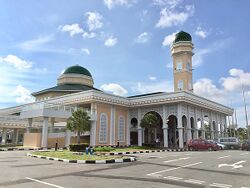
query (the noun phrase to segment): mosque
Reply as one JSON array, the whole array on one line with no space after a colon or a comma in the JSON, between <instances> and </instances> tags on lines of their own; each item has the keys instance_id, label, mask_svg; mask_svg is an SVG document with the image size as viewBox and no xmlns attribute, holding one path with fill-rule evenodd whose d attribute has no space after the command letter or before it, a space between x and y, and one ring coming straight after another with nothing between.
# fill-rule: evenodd
<instances>
[{"instance_id":1,"label":"mosque","mask_svg":"<svg viewBox=\"0 0 250 188\"><path fill-rule=\"evenodd\" d=\"M232 116L233 109L207 99L193 93L193 71L192 67L193 45L191 35L183 31L179 31L176 35L170 50L173 60L174 92L160 92L124 97L113 95L102 91L94 87L94 79L89 71L80 65L76 65L69 67L58 77L56 86L39 91L32 94L35 98L35 102L3 109L0 110L0 134L2 144L9 142L16 144L22 142L24 146L31 147L53 147L57 141L60 147L76 142L75 134L66 129L66 121L71 115L73 111L80 107L86 109L91 119L91 130L81 135L81 142L89 142L91 146L115 145L119 142L120 145L141 145L154 142L157 137L160 141L160 145L167 148L174 147L184 148L187 140L194 138L204 138L215 139L219 137L227 136L227 116ZM158 118L160 123L152 129L142 128L140 122L147 113L152 113Z\"/></svg>"}]
</instances>

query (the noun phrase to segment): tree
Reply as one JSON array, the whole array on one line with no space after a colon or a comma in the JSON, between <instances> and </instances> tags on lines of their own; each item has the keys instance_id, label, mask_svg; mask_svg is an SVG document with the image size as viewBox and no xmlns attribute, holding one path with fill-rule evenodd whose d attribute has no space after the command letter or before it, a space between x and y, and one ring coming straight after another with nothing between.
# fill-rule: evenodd
<instances>
[{"instance_id":1,"label":"tree","mask_svg":"<svg viewBox=\"0 0 250 188\"><path fill-rule=\"evenodd\" d=\"M237 131L238 137L241 139L239 140L243 140L247 139L247 129L245 128L238 128Z\"/></svg>"},{"instance_id":2,"label":"tree","mask_svg":"<svg viewBox=\"0 0 250 188\"><path fill-rule=\"evenodd\" d=\"M146 114L141 121L140 126L143 128L154 128L158 125L160 125L160 120L161 122L160 118L159 118L154 114L150 112Z\"/></svg>"},{"instance_id":3,"label":"tree","mask_svg":"<svg viewBox=\"0 0 250 188\"><path fill-rule=\"evenodd\" d=\"M90 118L88 114L85 110L81 109L77 109L77 110L73 112L71 117L67 120L67 129L71 130L72 131L77 132L77 143L80 144L80 134L90 130L91 125Z\"/></svg>"}]
</instances>

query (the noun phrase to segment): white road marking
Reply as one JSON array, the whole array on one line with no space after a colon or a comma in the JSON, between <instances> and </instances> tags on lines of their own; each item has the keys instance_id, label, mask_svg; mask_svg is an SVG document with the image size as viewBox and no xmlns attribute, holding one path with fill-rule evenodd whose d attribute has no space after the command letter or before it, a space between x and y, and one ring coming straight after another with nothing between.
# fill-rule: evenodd
<instances>
[{"instance_id":1,"label":"white road marking","mask_svg":"<svg viewBox=\"0 0 250 188\"><path fill-rule=\"evenodd\" d=\"M32 178L26 177L26 179L37 182L43 184L48 185L54 187L60 188L64 188L64 187L53 184L42 181L38 180Z\"/></svg>"},{"instance_id":2,"label":"white road marking","mask_svg":"<svg viewBox=\"0 0 250 188\"><path fill-rule=\"evenodd\" d=\"M246 155L250 153L241 153L243 154L239 154L242 155Z\"/></svg>"},{"instance_id":3,"label":"white road marking","mask_svg":"<svg viewBox=\"0 0 250 188\"><path fill-rule=\"evenodd\" d=\"M204 162L196 162L198 163L194 163L182 166L174 168L172 168L168 169L155 172L148 174L146 174L150 176L164 172L175 170L182 168L193 166L203 163Z\"/></svg>"},{"instance_id":4,"label":"white road marking","mask_svg":"<svg viewBox=\"0 0 250 188\"><path fill-rule=\"evenodd\" d=\"M245 161L239 161L233 164L220 164L218 165L219 169L221 167L227 166L225 167L232 167L232 169L242 168L244 166L239 164L247 162Z\"/></svg>"},{"instance_id":5,"label":"white road marking","mask_svg":"<svg viewBox=\"0 0 250 188\"><path fill-rule=\"evenodd\" d=\"M211 184L208 186L213 187L225 188L229 188L233 186L228 184L212 183L214 184Z\"/></svg>"},{"instance_id":6,"label":"white road marking","mask_svg":"<svg viewBox=\"0 0 250 188\"><path fill-rule=\"evenodd\" d=\"M183 179L183 178L171 176L166 176L168 177L164 177L162 178L174 180L179 180Z\"/></svg>"},{"instance_id":7,"label":"white road marking","mask_svg":"<svg viewBox=\"0 0 250 188\"><path fill-rule=\"evenodd\" d=\"M226 157L231 157L231 155L226 155L228 156L224 156L217 158L219 159L228 158Z\"/></svg>"},{"instance_id":8,"label":"white road marking","mask_svg":"<svg viewBox=\"0 0 250 188\"><path fill-rule=\"evenodd\" d=\"M172 160L164 161L165 163L172 162L176 162L177 161L189 159L191 157L188 157L184 158L174 159Z\"/></svg>"},{"instance_id":9,"label":"white road marking","mask_svg":"<svg viewBox=\"0 0 250 188\"><path fill-rule=\"evenodd\" d=\"M186 182L198 184L202 184L206 182L205 181L192 179L188 179L190 180L183 180Z\"/></svg>"}]
</instances>

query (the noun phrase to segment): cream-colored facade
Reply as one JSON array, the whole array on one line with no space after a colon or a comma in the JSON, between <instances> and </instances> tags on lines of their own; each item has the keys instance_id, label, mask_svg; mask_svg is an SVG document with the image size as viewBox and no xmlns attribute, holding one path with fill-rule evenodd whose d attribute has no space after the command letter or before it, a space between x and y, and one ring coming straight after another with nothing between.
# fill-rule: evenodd
<instances>
[{"instance_id":1,"label":"cream-colored facade","mask_svg":"<svg viewBox=\"0 0 250 188\"><path fill-rule=\"evenodd\" d=\"M226 119L233 114L233 109L204 98L193 93L192 72L192 55L193 45L190 39L183 41L181 38L171 46L171 53L173 57L174 77L174 92L170 92L166 93L162 92L127 97L123 97L109 94L94 88L93 85L94 81L90 73L84 68L78 65L70 67L58 78L58 85L52 88L46 89L33 94L36 98L36 102L13 107L0 110L0 124L2 143L6 143L6 138L11 130L22 130L24 134L23 144L28 147L52 147L57 143L61 146L69 146L69 144L75 142L75 134L65 128L67 119L71 116L72 112L78 108L85 108L88 112L91 119L91 130L81 136L82 142L89 142L90 146L109 145L141 145L154 142L157 137L160 141L160 145L164 147L176 147L183 148L189 139L201 137L212 139L227 136L227 126ZM156 114L160 119L161 124L156 128L151 130L142 128L140 125L142 118L149 112ZM16 141L17 136L16 131L13 137L12 142ZM180 80L183 81L182 88L178 88Z\"/></svg>"}]
</instances>

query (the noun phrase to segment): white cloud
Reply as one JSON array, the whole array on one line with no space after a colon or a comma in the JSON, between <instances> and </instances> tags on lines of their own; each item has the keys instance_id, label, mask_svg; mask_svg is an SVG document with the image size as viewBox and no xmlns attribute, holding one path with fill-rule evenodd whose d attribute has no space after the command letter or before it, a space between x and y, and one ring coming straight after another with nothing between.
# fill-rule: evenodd
<instances>
[{"instance_id":1,"label":"white cloud","mask_svg":"<svg viewBox=\"0 0 250 188\"><path fill-rule=\"evenodd\" d=\"M18 85L15 90L11 95L15 97L16 97L16 102L19 103L25 103L34 102L34 97L31 96L31 92L27 89L22 86L23 85Z\"/></svg>"},{"instance_id":2,"label":"white cloud","mask_svg":"<svg viewBox=\"0 0 250 188\"><path fill-rule=\"evenodd\" d=\"M33 50L38 48L45 44L50 42L54 40L54 36L52 35L48 35L44 36L41 36L37 38L30 40L28 40L19 44L18 43L18 47L22 48L20 49L29 50Z\"/></svg>"},{"instance_id":3,"label":"white cloud","mask_svg":"<svg viewBox=\"0 0 250 188\"><path fill-rule=\"evenodd\" d=\"M127 91L127 90L118 84L114 83L109 83L111 84L103 84L100 88L105 91L113 93L115 95L125 96L128 92Z\"/></svg>"},{"instance_id":4,"label":"white cloud","mask_svg":"<svg viewBox=\"0 0 250 188\"><path fill-rule=\"evenodd\" d=\"M154 76L149 76L148 78L153 81L155 81L157 78Z\"/></svg>"},{"instance_id":5,"label":"white cloud","mask_svg":"<svg viewBox=\"0 0 250 188\"><path fill-rule=\"evenodd\" d=\"M173 42L175 38L175 36L178 31L176 32L175 32L169 35L165 36L165 37L162 43L162 46L168 46L172 45Z\"/></svg>"},{"instance_id":6,"label":"white cloud","mask_svg":"<svg viewBox=\"0 0 250 188\"><path fill-rule=\"evenodd\" d=\"M104 5L108 7L108 9L111 9L115 7L116 6L124 6L128 7L132 6L135 2L135 0L104 0Z\"/></svg>"},{"instance_id":7,"label":"white cloud","mask_svg":"<svg viewBox=\"0 0 250 188\"><path fill-rule=\"evenodd\" d=\"M194 6L186 6L184 11L180 12L174 9L168 8L163 8L160 13L160 18L157 23L156 26L157 27L163 28L170 27L174 26L181 25L185 22L186 22L189 17L193 15L194 10Z\"/></svg>"},{"instance_id":8,"label":"white cloud","mask_svg":"<svg viewBox=\"0 0 250 188\"><path fill-rule=\"evenodd\" d=\"M204 39L205 38L207 37L208 33L206 31L202 30L202 28L201 27L197 27L196 32L195 30L195 35L196 35Z\"/></svg>"},{"instance_id":9,"label":"white cloud","mask_svg":"<svg viewBox=\"0 0 250 188\"><path fill-rule=\"evenodd\" d=\"M131 90L135 93L140 94L150 93L161 92L168 92L173 91L173 87L171 83L172 82L166 81L160 81L152 83L145 82L139 82L132 84Z\"/></svg>"},{"instance_id":10,"label":"white cloud","mask_svg":"<svg viewBox=\"0 0 250 188\"><path fill-rule=\"evenodd\" d=\"M89 31L93 31L97 29L102 28L103 24L102 22L103 18L103 17L100 13L96 12L88 12L85 14L87 17L87 22L89 30Z\"/></svg>"},{"instance_id":11,"label":"white cloud","mask_svg":"<svg viewBox=\"0 0 250 188\"><path fill-rule=\"evenodd\" d=\"M21 59L18 57L14 55L8 55L5 57L0 57L0 62L4 62L10 65L15 67L16 68L20 70L24 69L28 69L32 67L32 62L31 62Z\"/></svg>"},{"instance_id":12,"label":"white cloud","mask_svg":"<svg viewBox=\"0 0 250 188\"><path fill-rule=\"evenodd\" d=\"M138 36L137 37L135 40L136 43L147 43L148 42L150 37L149 33L145 32L142 33Z\"/></svg>"},{"instance_id":13,"label":"white cloud","mask_svg":"<svg viewBox=\"0 0 250 188\"><path fill-rule=\"evenodd\" d=\"M81 50L83 50L81 51L88 55L90 55L90 50L86 48L82 48Z\"/></svg>"},{"instance_id":14,"label":"white cloud","mask_svg":"<svg viewBox=\"0 0 250 188\"><path fill-rule=\"evenodd\" d=\"M63 32L69 32L69 33L71 37L77 34L80 34L84 32L83 29L78 25L80 24L70 24L72 25L68 25L60 26L58 27L60 31L61 30Z\"/></svg>"},{"instance_id":15,"label":"white cloud","mask_svg":"<svg viewBox=\"0 0 250 188\"><path fill-rule=\"evenodd\" d=\"M153 4L159 6L166 6L172 9L176 7L177 5L181 3L182 0L153 0Z\"/></svg>"},{"instance_id":16,"label":"white cloud","mask_svg":"<svg viewBox=\"0 0 250 188\"><path fill-rule=\"evenodd\" d=\"M209 48L205 48L203 49L197 49L194 56L193 57L193 64L192 62L193 67L197 67L203 64L204 60L204 57L208 54L212 52L213 51Z\"/></svg>"},{"instance_id":17,"label":"white cloud","mask_svg":"<svg viewBox=\"0 0 250 188\"><path fill-rule=\"evenodd\" d=\"M82 36L84 37L82 38L94 38L98 35L96 33L92 32L84 32Z\"/></svg>"},{"instance_id":18,"label":"white cloud","mask_svg":"<svg viewBox=\"0 0 250 188\"><path fill-rule=\"evenodd\" d=\"M112 36L109 37L105 40L104 45L108 47L111 47L117 44L118 40L118 39Z\"/></svg>"},{"instance_id":19,"label":"white cloud","mask_svg":"<svg viewBox=\"0 0 250 188\"><path fill-rule=\"evenodd\" d=\"M220 79L220 81L224 88L229 91L238 91L242 89L242 85L243 86L246 88L250 88L250 73L248 72L244 72L243 70L234 68L232 70L231 68L229 72L230 76L228 77L224 77Z\"/></svg>"},{"instance_id":20,"label":"white cloud","mask_svg":"<svg viewBox=\"0 0 250 188\"><path fill-rule=\"evenodd\" d=\"M226 97L226 92L222 89L217 88L217 86L215 85L211 79L205 78L204 78L197 80L194 84L194 91L196 94L214 101L216 101L220 103L224 103L228 100L224 97Z\"/></svg>"}]
</instances>

